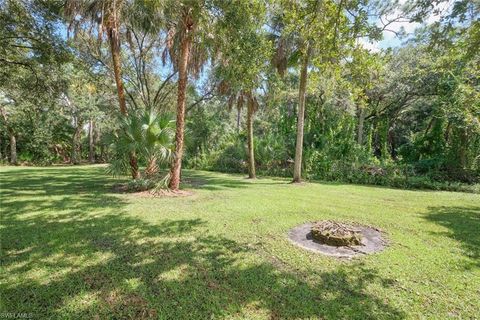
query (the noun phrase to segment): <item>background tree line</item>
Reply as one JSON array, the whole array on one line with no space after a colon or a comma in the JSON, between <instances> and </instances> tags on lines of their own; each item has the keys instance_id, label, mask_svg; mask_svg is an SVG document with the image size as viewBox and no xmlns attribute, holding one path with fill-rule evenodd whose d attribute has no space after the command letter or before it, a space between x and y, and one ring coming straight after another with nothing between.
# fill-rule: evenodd
<instances>
[{"instance_id":1,"label":"background tree line","mask_svg":"<svg viewBox=\"0 0 480 320\"><path fill-rule=\"evenodd\" d=\"M116 0L61 1L57 0L5 0L0 3L0 112L0 157L4 162L41 164L66 163L110 163L109 171L114 174L130 174L134 185L143 188L168 185L173 190L179 189L182 167L246 173L252 178L261 175L291 176L296 183L304 178L397 186L463 190L475 190L480 176L480 92L479 84L480 4L476 1L455 0L444 13L437 12L442 1L393 1L307 0L303 1L217 0L178 1ZM432 15L439 15L438 21L421 27L401 48L374 52L365 48L364 41L378 41L391 24L400 21L420 22Z\"/></svg>"}]
</instances>

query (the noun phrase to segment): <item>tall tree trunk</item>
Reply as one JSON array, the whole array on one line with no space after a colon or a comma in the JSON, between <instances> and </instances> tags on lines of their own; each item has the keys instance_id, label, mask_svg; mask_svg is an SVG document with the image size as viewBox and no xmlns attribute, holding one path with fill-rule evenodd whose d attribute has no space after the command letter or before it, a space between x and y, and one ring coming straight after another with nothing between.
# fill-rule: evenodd
<instances>
[{"instance_id":1,"label":"tall tree trunk","mask_svg":"<svg viewBox=\"0 0 480 320\"><path fill-rule=\"evenodd\" d=\"M112 59L113 68L114 76L116 84L118 97L120 108L120 110L123 115L127 115L126 102L121 72L120 51L120 41L118 35L118 30L115 28L110 28L108 31L108 36L109 40Z\"/></svg>"},{"instance_id":2,"label":"tall tree trunk","mask_svg":"<svg viewBox=\"0 0 480 320\"><path fill-rule=\"evenodd\" d=\"M241 109L239 108L237 108L237 117L236 121L237 127L237 135L240 131L240 125Z\"/></svg>"},{"instance_id":3,"label":"tall tree trunk","mask_svg":"<svg viewBox=\"0 0 480 320\"><path fill-rule=\"evenodd\" d=\"M95 153L94 134L94 124L93 120L90 119L89 124L89 162L93 164L94 162L95 164Z\"/></svg>"},{"instance_id":4,"label":"tall tree trunk","mask_svg":"<svg viewBox=\"0 0 480 320\"><path fill-rule=\"evenodd\" d=\"M151 157L148 162L145 170L145 174L147 177L148 178L152 178L157 174L159 169L157 163L157 158L155 157Z\"/></svg>"},{"instance_id":5,"label":"tall tree trunk","mask_svg":"<svg viewBox=\"0 0 480 320\"><path fill-rule=\"evenodd\" d=\"M132 179L138 179L142 176L140 174L139 167L137 157L135 152L134 151L130 153L129 158L129 162L131 170L131 173Z\"/></svg>"},{"instance_id":6,"label":"tall tree trunk","mask_svg":"<svg viewBox=\"0 0 480 320\"><path fill-rule=\"evenodd\" d=\"M120 108L120 112L125 116L127 116L127 112L125 96L121 74L120 49L120 42L118 32L118 22L115 22L115 27L109 29L107 33L109 39L114 75L116 84L119 103ZM139 171L137 158L135 152L131 152L129 156L130 160L131 174L132 178L135 179L140 178L140 171Z\"/></svg>"},{"instance_id":7,"label":"tall tree trunk","mask_svg":"<svg viewBox=\"0 0 480 320\"><path fill-rule=\"evenodd\" d=\"M255 179L256 177L255 167L254 148L253 124L254 110L254 106L253 101L249 101L247 107L247 128L248 136L247 134L248 150L248 168L249 178L251 179Z\"/></svg>"},{"instance_id":8,"label":"tall tree trunk","mask_svg":"<svg viewBox=\"0 0 480 320\"><path fill-rule=\"evenodd\" d=\"M393 160L397 160L397 154L395 136L394 127L390 127L388 131L388 141L390 145L390 153L391 157Z\"/></svg>"},{"instance_id":9,"label":"tall tree trunk","mask_svg":"<svg viewBox=\"0 0 480 320\"><path fill-rule=\"evenodd\" d=\"M363 107L359 107L358 110L358 119L357 138L357 144L359 145L363 145L363 138L364 124L365 114L364 109Z\"/></svg>"},{"instance_id":10,"label":"tall tree trunk","mask_svg":"<svg viewBox=\"0 0 480 320\"><path fill-rule=\"evenodd\" d=\"M72 138L72 146L71 163L75 165L79 164L80 163L81 143L80 143L82 127L82 122L79 120L77 120L75 131Z\"/></svg>"},{"instance_id":11,"label":"tall tree trunk","mask_svg":"<svg viewBox=\"0 0 480 320\"><path fill-rule=\"evenodd\" d=\"M17 157L16 142L16 138L12 131L11 133L10 131L10 164L15 165L17 164Z\"/></svg>"},{"instance_id":12,"label":"tall tree trunk","mask_svg":"<svg viewBox=\"0 0 480 320\"><path fill-rule=\"evenodd\" d=\"M298 104L297 125L296 149L295 154L294 169L294 173L293 182L297 183L301 182L302 157L303 149L304 125L305 103L308 72L308 67L311 50L308 44L303 59L301 69L300 79L299 94Z\"/></svg>"},{"instance_id":13,"label":"tall tree trunk","mask_svg":"<svg viewBox=\"0 0 480 320\"><path fill-rule=\"evenodd\" d=\"M179 190L184 143L185 110L186 96L186 90L188 78L187 67L189 58L191 41L192 39L187 26L186 34L182 40L180 56L178 60L178 71L179 77L178 81L177 104L176 126L175 143L175 154L171 168L170 177L169 188L174 191ZM190 25L185 21L184 21L186 26ZM188 19L188 16L184 18L184 20Z\"/></svg>"}]
</instances>

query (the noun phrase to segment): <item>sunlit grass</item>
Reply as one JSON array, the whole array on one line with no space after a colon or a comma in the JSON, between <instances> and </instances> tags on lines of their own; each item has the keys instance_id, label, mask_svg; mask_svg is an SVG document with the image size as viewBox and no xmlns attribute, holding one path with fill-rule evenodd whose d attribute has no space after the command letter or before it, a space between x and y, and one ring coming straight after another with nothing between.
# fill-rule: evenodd
<instances>
[{"instance_id":1,"label":"sunlit grass","mask_svg":"<svg viewBox=\"0 0 480 320\"><path fill-rule=\"evenodd\" d=\"M193 171L184 172L185 186L194 192L194 196L171 198L148 198L112 192L112 185L118 181L104 174L102 166L31 168L1 167L1 312L31 313L34 318L113 318L208 319L212 318L285 319L312 318L334 319L343 318L473 318L480 313L480 279L480 196L472 194L412 191L351 185L310 183L299 186L282 179L261 179L250 181L241 176ZM289 229L304 222L320 219L335 219L373 225L385 231L390 246L383 252L352 261L340 261L305 251L292 245L285 237Z\"/></svg>"}]
</instances>

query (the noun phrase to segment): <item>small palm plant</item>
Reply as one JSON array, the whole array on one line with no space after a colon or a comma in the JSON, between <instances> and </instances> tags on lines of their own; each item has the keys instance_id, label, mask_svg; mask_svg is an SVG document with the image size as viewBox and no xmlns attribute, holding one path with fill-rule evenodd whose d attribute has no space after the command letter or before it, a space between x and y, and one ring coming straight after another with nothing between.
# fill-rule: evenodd
<instances>
[{"instance_id":1,"label":"small palm plant","mask_svg":"<svg viewBox=\"0 0 480 320\"><path fill-rule=\"evenodd\" d=\"M154 112L147 112L142 115L141 128L142 135L144 142L142 146L141 154L144 155L147 165L145 172L146 177L153 177L158 174L159 168L158 166L159 162L168 162L172 157L172 151L174 146L173 142L174 130L173 131L174 121L171 117L164 115L160 115Z\"/></svg>"},{"instance_id":2,"label":"small palm plant","mask_svg":"<svg viewBox=\"0 0 480 320\"><path fill-rule=\"evenodd\" d=\"M147 179L157 179L159 171L159 164L170 161L172 157L174 129L174 122L170 116L166 115L160 114L152 110L141 111L143 112L132 113L121 120L121 127L113 137L112 145L113 159L108 168L108 172L114 175L120 175L126 173L130 167L129 160L129 154L135 154L141 162L146 164L146 168L144 174Z\"/></svg>"}]
</instances>

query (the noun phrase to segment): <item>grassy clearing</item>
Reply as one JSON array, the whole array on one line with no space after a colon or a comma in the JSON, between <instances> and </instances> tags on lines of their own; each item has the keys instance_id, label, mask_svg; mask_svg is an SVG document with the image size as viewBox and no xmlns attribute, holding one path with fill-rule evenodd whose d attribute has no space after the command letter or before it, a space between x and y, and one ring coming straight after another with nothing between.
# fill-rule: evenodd
<instances>
[{"instance_id":1,"label":"grassy clearing","mask_svg":"<svg viewBox=\"0 0 480 320\"><path fill-rule=\"evenodd\" d=\"M476 318L480 312L480 196L472 194L413 191L351 185L310 183L302 186L292 185L281 179L261 179L251 182L239 176L197 171L184 172L194 196L173 198L143 198L112 192L113 179L105 175L101 166L31 168L1 167L1 312L29 313L34 318L102 319L109 318L209 319L213 318L282 319L315 318L329 319L406 318ZM352 261L340 261L305 251L294 246L286 239L287 230L299 224L316 219L334 219L375 225L387 232L390 245L384 252Z\"/></svg>"}]
</instances>

